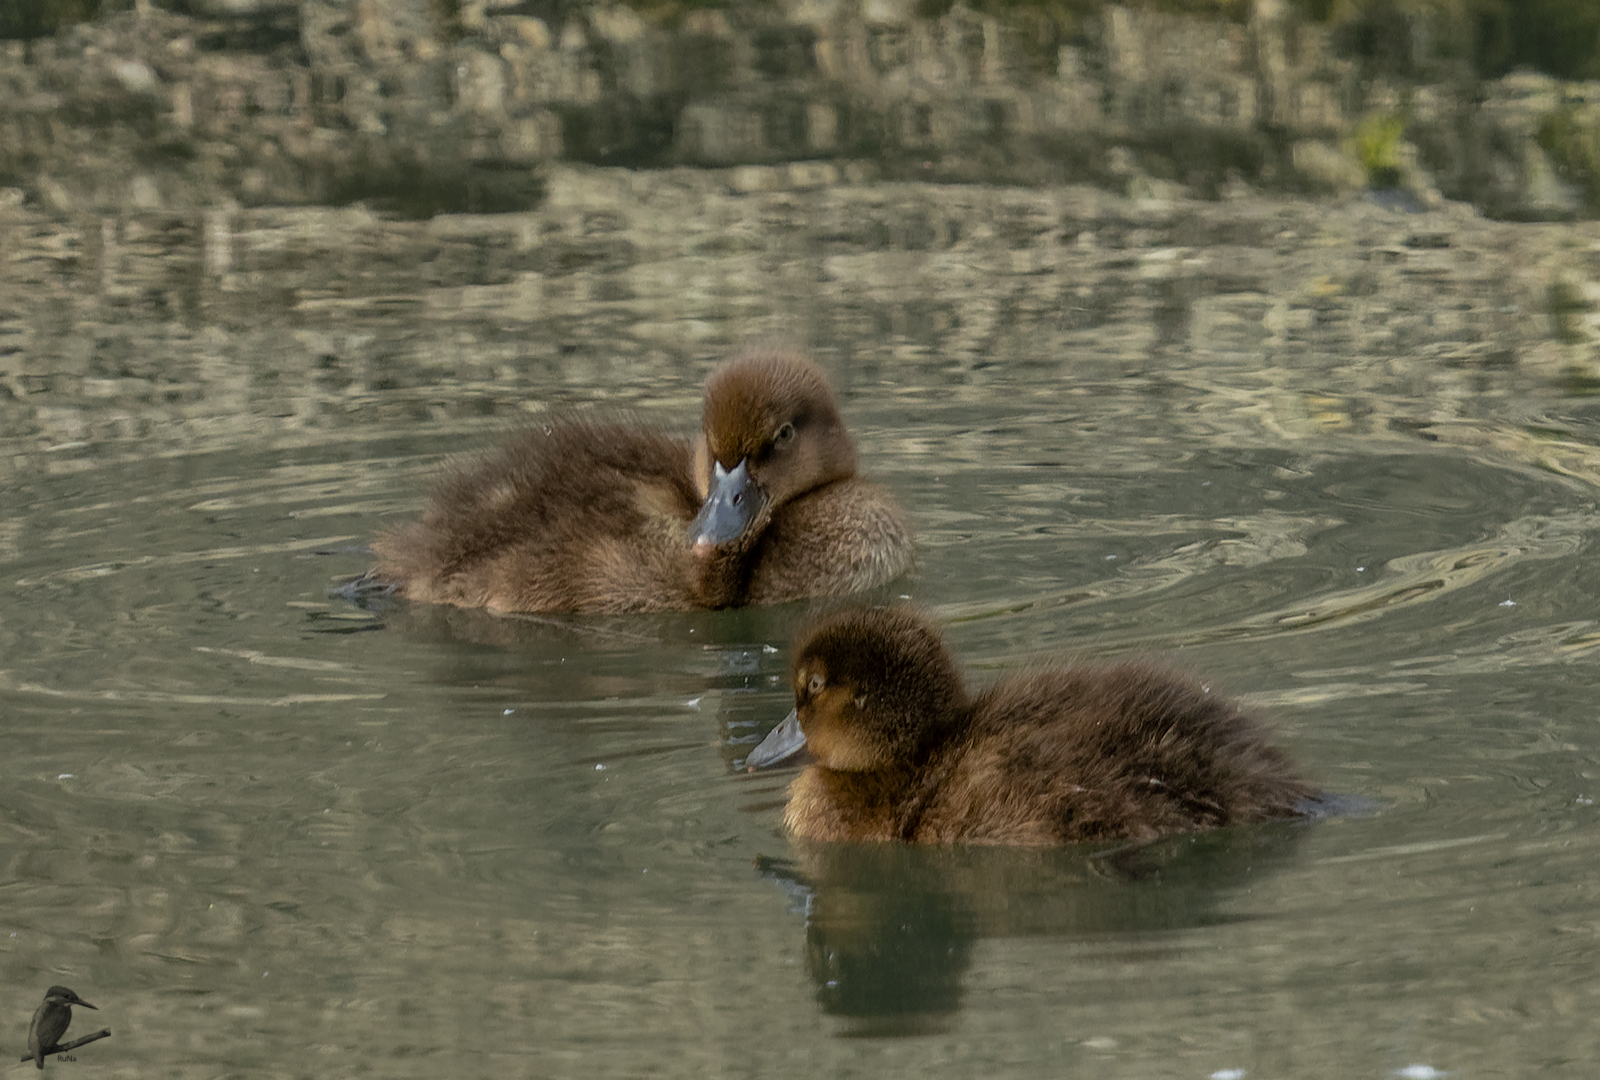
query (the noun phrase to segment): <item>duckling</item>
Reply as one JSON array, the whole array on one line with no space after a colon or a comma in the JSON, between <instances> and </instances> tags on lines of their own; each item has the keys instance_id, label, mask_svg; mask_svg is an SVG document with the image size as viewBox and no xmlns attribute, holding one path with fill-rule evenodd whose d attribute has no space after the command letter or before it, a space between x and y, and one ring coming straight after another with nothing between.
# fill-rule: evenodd
<instances>
[{"instance_id":1,"label":"duckling","mask_svg":"<svg viewBox=\"0 0 1600 1080\"><path fill-rule=\"evenodd\" d=\"M891 581L910 565L911 531L899 507L884 489L856 476L856 450L840 418L827 380L813 363L790 350L763 348L743 353L712 373L704 386L703 431L693 441L648 428L571 418L526 432L488 460L445 476L420 521L383 536L372 545L379 559L368 578L394 584L401 595L417 600L511 612L606 612L717 608L851 594Z\"/></svg>"},{"instance_id":2,"label":"duckling","mask_svg":"<svg viewBox=\"0 0 1600 1080\"><path fill-rule=\"evenodd\" d=\"M815 761L791 784L784 822L793 835L814 840L1039 845L1111 840L1144 841L1179 832L1304 815L1314 794L1258 723L1233 703L1145 661L1053 668L1013 677L970 697L936 627L908 608L836 611L809 629L795 652L791 670L796 708L746 760L751 768L777 762L805 746Z\"/></svg>"},{"instance_id":3,"label":"duckling","mask_svg":"<svg viewBox=\"0 0 1600 1080\"><path fill-rule=\"evenodd\" d=\"M45 1058L57 1045L69 1026L72 1018L72 1006L76 1005L91 1009L98 1008L78 997L71 989L61 986L53 986L48 989L44 1000L33 1015L29 1035L29 1053L34 1058L37 1069L43 1070Z\"/></svg>"}]
</instances>

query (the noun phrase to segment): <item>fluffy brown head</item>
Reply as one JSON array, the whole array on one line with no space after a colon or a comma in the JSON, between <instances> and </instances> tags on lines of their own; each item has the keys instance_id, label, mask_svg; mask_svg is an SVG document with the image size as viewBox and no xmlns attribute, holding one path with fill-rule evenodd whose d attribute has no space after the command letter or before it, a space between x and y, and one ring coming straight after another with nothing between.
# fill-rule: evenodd
<instances>
[{"instance_id":1,"label":"fluffy brown head","mask_svg":"<svg viewBox=\"0 0 1600 1080\"><path fill-rule=\"evenodd\" d=\"M929 753L958 730L968 713L968 701L958 673L935 628L921 616L906 608L850 609L826 617L811 628L796 651L791 674L797 710L809 750L820 765L833 770L861 771L921 763Z\"/></svg>"},{"instance_id":2,"label":"fluffy brown head","mask_svg":"<svg viewBox=\"0 0 1600 1080\"><path fill-rule=\"evenodd\" d=\"M745 352L712 373L705 386L702 444L697 448L696 481L703 495L708 490L713 463L731 472L743 461L773 508L817 487L855 475L856 452L839 416L827 380L815 365L797 354L774 348Z\"/></svg>"}]
</instances>

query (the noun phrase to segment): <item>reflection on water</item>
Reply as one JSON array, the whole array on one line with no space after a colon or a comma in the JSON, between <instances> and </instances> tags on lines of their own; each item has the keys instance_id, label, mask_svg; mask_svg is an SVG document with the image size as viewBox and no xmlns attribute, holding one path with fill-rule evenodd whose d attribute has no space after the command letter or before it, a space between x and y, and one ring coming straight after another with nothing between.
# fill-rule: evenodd
<instances>
[{"instance_id":1,"label":"reflection on water","mask_svg":"<svg viewBox=\"0 0 1600 1080\"><path fill-rule=\"evenodd\" d=\"M342 261L341 308L298 300L274 230L316 224L269 209L239 227L230 281L200 280L185 323L114 305L93 282L129 287L159 276L132 247L53 263L11 233L5 250L34 277L4 308L5 497L0 516L0 712L8 737L0 785L0 962L15 1031L53 982L78 989L117 1033L96 1055L132 1073L193 1076L363 1069L380 1075L893 1075L1384 1076L1413 1065L1502 1076L1594 1057L1595 868L1600 844L1596 415L1552 373L1585 355L1544 349L1536 308L1515 306L1589 239L1438 217L1458 247L1372 252L1417 225L1364 208L1237 210L1082 206L1082 192L1016 195L1017 246L930 252L857 250L845 229L862 191L704 202L771 248L707 259L671 315L593 277L420 290L396 268ZM785 777L746 776L732 767L787 709L787 648L810 607L625 617L512 618L407 604L360 606L328 592L366 568L368 538L415 513L438 466L546 408L619 405L687 430L704 370L736 339L776 331L805 340L830 368L869 472L894 490L919 527L918 567L886 593L931 608L977 683L1051 655L1157 651L1258 703L1314 781L1379 808L1298 827L1245 828L1122 853L793 849L777 831ZM432 229L583 241L571 189L546 217L397 225L351 211L349 226L378 245ZM680 261L670 220L652 228L619 276L663 295ZM886 200L938 199L981 221L1007 193L905 186ZM1518 278L1492 261L1498 242L1517 251ZM1432 273L1453 250L1476 276Z\"/></svg>"},{"instance_id":2,"label":"reflection on water","mask_svg":"<svg viewBox=\"0 0 1600 1080\"><path fill-rule=\"evenodd\" d=\"M101 461L89 450L15 484L6 534L0 694L12 739L0 832L10 903L2 964L14 986L64 981L107 1009L120 1061L163 1060L175 1031L197 1034L192 1069L270 1070L299 1053L358 1054L388 1075L428 1074L464 1053L555 1075L650 1072L666 1056L687 1070L782 1075L860 1064L893 1033L898 1074L949 1060L1004 1073L1214 1071L1375 1076L1419 1062L1489 1061L1513 1072L1537 1049L1500 1012L1550 1015L1538 1039L1581 1048L1587 1029L1569 1003L1586 999L1600 754L1593 721L1595 507L1586 483L1497 453L1349 442L1234 447L1178 428L1157 444L1112 420L1133 406L1127 391L1082 404L1069 426L1049 413L1055 384L1020 372L986 398L942 401L936 388L845 405L878 472L917 513L919 568L894 589L934 610L978 681L1052 653L1156 650L1257 700L1317 782L1376 802L1370 815L1185 838L1128 853L792 849L776 832L785 780L730 769L787 709L786 650L809 607L632 617L503 617L424 605L356 606L328 591L368 565L361 543L384 521L411 514L437 461L462 446L454 428L279 449Z\"/></svg>"},{"instance_id":3,"label":"reflection on water","mask_svg":"<svg viewBox=\"0 0 1600 1080\"><path fill-rule=\"evenodd\" d=\"M988 937L1042 936L1116 942L1121 950L1159 952L1165 933L1230 920L1221 907L1228 895L1287 860L1306 824L1279 824L1258 828L1236 829L1114 849L941 848L877 844L802 845L798 863L761 859L762 871L801 899L806 917L806 967L823 1012L849 1020L843 1033L859 1037L901 1036L946 1031L962 1003L962 985L977 939Z\"/></svg>"}]
</instances>

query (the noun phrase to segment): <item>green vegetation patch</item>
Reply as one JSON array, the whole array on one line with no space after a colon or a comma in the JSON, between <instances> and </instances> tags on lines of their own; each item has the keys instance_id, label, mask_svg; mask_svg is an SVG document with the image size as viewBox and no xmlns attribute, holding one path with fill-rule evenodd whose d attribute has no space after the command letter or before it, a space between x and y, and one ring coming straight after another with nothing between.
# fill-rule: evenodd
<instances>
[{"instance_id":1,"label":"green vegetation patch","mask_svg":"<svg viewBox=\"0 0 1600 1080\"><path fill-rule=\"evenodd\" d=\"M1592 212L1600 213L1600 110L1590 109L1583 112L1568 105L1545 116L1535 138L1564 179L1575 184L1583 191L1587 207Z\"/></svg>"},{"instance_id":2,"label":"green vegetation patch","mask_svg":"<svg viewBox=\"0 0 1600 1080\"><path fill-rule=\"evenodd\" d=\"M1400 115L1389 113L1373 113L1363 118L1358 125L1351 140L1355 154L1365 173L1370 187L1382 189L1399 187L1401 182L1401 164L1399 149L1406 124Z\"/></svg>"},{"instance_id":3,"label":"green vegetation patch","mask_svg":"<svg viewBox=\"0 0 1600 1080\"><path fill-rule=\"evenodd\" d=\"M1290 0L1301 18L1330 27L1341 51L1379 70L1398 75L1423 75L1425 69L1441 61L1464 62L1480 78L1498 78L1517 67L1529 67L1564 79L1600 78L1600 4L1593 0Z\"/></svg>"}]
</instances>

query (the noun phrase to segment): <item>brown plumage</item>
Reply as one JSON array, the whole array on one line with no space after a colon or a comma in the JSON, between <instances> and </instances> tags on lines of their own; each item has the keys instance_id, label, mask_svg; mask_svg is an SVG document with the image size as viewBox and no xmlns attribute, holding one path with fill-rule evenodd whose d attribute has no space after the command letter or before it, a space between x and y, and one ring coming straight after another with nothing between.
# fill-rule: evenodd
<instances>
[{"instance_id":1,"label":"brown plumage","mask_svg":"<svg viewBox=\"0 0 1600 1080\"><path fill-rule=\"evenodd\" d=\"M855 476L856 454L825 379L812 363L789 351L765 349L745 353L716 370L706 382L702 434L693 441L646 428L568 419L526 432L483 463L446 475L420 521L382 536L373 546L379 558L371 577L394 583L411 599L506 611L648 611L777 603L806 597L846 595L890 581L909 566L912 539L903 515L888 492Z\"/></svg>"},{"instance_id":2,"label":"brown plumage","mask_svg":"<svg viewBox=\"0 0 1600 1080\"><path fill-rule=\"evenodd\" d=\"M797 708L785 725L797 724L815 761L791 785L784 823L797 836L815 839L1036 845L1101 840L1143 840L1210 827L1298 816L1313 794L1259 724L1232 702L1145 661L1056 668L1018 675L970 698L935 627L907 608L839 611L811 627L796 650L791 671ZM762 748L782 742L782 725L751 757L757 764L773 756Z\"/></svg>"}]
</instances>

